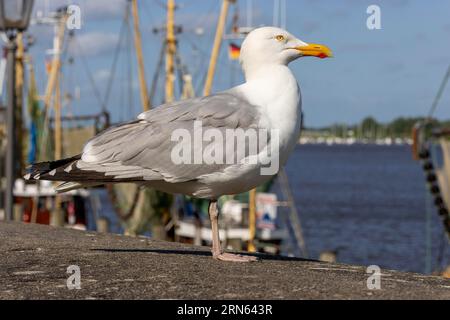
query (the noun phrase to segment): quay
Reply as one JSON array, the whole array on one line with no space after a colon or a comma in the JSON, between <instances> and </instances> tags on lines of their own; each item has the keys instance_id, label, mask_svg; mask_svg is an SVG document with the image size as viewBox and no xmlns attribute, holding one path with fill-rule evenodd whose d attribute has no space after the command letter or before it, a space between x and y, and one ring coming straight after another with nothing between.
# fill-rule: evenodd
<instances>
[{"instance_id":1,"label":"quay","mask_svg":"<svg viewBox=\"0 0 450 320\"><path fill-rule=\"evenodd\" d=\"M367 284L367 266L356 266L265 255L258 255L261 261L243 264L218 262L212 259L208 248L153 240L146 238L89 232L32 224L0 222L0 299L450 299L450 281L440 277L386 270L381 270L380 289L368 289ZM79 268L79 289L69 289L67 283L76 268Z\"/></svg>"}]
</instances>

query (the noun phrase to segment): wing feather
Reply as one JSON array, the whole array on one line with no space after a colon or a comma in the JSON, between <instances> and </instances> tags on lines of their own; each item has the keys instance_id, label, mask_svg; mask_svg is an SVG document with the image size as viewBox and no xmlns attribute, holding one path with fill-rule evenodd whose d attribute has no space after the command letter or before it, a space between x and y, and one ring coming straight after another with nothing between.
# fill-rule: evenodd
<instances>
[{"instance_id":1,"label":"wing feather","mask_svg":"<svg viewBox=\"0 0 450 320\"><path fill-rule=\"evenodd\" d=\"M241 95L235 92L225 92L219 94L206 97L180 101L153 109L139 115L137 120L111 128L91 139L84 148L81 160L77 164L78 169L100 172L113 179L162 180L169 182L182 182L194 180L201 176L219 171L224 171L229 164L204 164L176 165L171 158L171 152L178 142L170 139L175 129L185 129L194 137L194 121L202 121L203 129L216 128L225 136L225 130L240 128L246 130L250 128L258 128L261 122L261 115L257 106L252 105ZM213 142L205 142L200 146L203 150ZM192 149L192 154L197 150ZM261 147L266 147L263 143Z\"/></svg>"}]
</instances>

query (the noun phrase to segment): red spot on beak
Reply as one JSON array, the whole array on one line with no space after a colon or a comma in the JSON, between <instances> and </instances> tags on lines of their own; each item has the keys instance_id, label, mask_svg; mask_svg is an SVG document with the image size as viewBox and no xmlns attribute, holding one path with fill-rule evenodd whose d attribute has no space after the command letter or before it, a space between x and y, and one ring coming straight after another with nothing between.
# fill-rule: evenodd
<instances>
[{"instance_id":1,"label":"red spot on beak","mask_svg":"<svg viewBox=\"0 0 450 320\"><path fill-rule=\"evenodd\" d=\"M321 59L327 58L327 55L325 53L321 53L317 56Z\"/></svg>"}]
</instances>

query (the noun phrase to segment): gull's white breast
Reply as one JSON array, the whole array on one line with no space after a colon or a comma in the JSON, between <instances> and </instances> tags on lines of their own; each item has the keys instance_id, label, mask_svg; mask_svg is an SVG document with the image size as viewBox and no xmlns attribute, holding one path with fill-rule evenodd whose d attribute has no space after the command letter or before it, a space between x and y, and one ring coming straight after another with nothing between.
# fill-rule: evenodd
<instances>
[{"instance_id":1,"label":"gull's white breast","mask_svg":"<svg viewBox=\"0 0 450 320\"><path fill-rule=\"evenodd\" d=\"M295 78L290 69L284 66L275 66L270 68L258 78L251 80L235 89L245 96L247 100L258 108L261 114L261 127L270 130L277 130L279 137L279 146L277 155L271 155L271 157L278 156L280 169L287 160L289 155L297 143L300 134L301 126L301 99L299 86ZM247 191L269 180L273 176L267 175L261 175L261 168L267 166L260 163L255 165L241 164L232 165L223 172L212 173L199 178L202 187L194 195L198 197L209 197L212 195L235 194Z\"/></svg>"},{"instance_id":2,"label":"gull's white breast","mask_svg":"<svg viewBox=\"0 0 450 320\"><path fill-rule=\"evenodd\" d=\"M279 131L280 145L280 161L283 165L287 160L288 156L298 142L301 128L301 96L300 89L296 80L290 69L286 66L274 66L267 68L263 75L242 85L241 90L252 104L259 106L269 122L269 129Z\"/></svg>"}]
</instances>

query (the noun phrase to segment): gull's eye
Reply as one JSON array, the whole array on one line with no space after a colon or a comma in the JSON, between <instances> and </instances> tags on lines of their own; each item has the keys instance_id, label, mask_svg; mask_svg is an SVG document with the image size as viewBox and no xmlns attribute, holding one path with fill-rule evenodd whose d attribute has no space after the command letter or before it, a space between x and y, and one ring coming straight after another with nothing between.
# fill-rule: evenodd
<instances>
[{"instance_id":1,"label":"gull's eye","mask_svg":"<svg viewBox=\"0 0 450 320\"><path fill-rule=\"evenodd\" d=\"M275 38L276 40L282 42L280 41L285 41L286 40L285 36L281 35L277 35Z\"/></svg>"}]
</instances>

